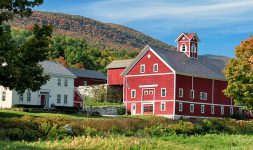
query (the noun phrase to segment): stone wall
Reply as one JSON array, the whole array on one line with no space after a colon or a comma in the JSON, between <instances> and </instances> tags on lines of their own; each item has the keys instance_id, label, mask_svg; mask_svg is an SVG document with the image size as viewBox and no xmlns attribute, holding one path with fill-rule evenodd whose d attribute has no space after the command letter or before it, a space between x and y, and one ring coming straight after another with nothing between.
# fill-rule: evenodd
<instances>
[{"instance_id":1,"label":"stone wall","mask_svg":"<svg viewBox=\"0 0 253 150\"><path fill-rule=\"evenodd\" d=\"M121 107L119 106L95 106L97 107L88 108L88 112L99 112L101 116L102 115L118 115L118 107Z\"/></svg>"}]
</instances>

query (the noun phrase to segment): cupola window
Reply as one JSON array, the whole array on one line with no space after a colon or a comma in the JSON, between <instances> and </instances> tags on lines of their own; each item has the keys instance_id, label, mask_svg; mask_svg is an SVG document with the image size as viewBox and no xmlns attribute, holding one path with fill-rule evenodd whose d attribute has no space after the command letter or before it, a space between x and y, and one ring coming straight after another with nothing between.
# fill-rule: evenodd
<instances>
[{"instance_id":1,"label":"cupola window","mask_svg":"<svg viewBox=\"0 0 253 150\"><path fill-rule=\"evenodd\" d=\"M186 50L186 45L184 44L182 44L181 49L182 52L185 52Z\"/></svg>"}]
</instances>

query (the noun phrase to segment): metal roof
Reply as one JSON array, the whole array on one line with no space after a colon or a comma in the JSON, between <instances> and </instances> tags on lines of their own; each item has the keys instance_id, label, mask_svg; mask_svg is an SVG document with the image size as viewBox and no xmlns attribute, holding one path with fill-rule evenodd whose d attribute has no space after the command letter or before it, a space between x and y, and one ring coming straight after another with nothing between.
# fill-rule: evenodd
<instances>
[{"instance_id":1,"label":"metal roof","mask_svg":"<svg viewBox=\"0 0 253 150\"><path fill-rule=\"evenodd\" d=\"M107 67L108 68L124 68L128 67L131 63L131 61L132 63L134 59L126 59L124 60L115 60L110 63Z\"/></svg>"},{"instance_id":2,"label":"metal roof","mask_svg":"<svg viewBox=\"0 0 253 150\"><path fill-rule=\"evenodd\" d=\"M164 49L155 47L146 46L140 53L136 58L125 70L122 74L127 74L131 69L145 54L148 50L150 50L154 52L170 66L176 71L176 74L180 74L185 75L197 77L207 78L214 79L222 80L226 80L224 76L223 71L229 58L220 56L208 55L198 56L198 59L192 58L187 57L184 53L173 50Z\"/></svg>"},{"instance_id":3,"label":"metal roof","mask_svg":"<svg viewBox=\"0 0 253 150\"><path fill-rule=\"evenodd\" d=\"M78 77L90 78L97 79L107 80L107 76L104 75L104 74L97 71L83 69L77 68L68 68L69 70L70 71Z\"/></svg>"},{"instance_id":4,"label":"metal roof","mask_svg":"<svg viewBox=\"0 0 253 150\"><path fill-rule=\"evenodd\" d=\"M75 78L76 76L72 73L65 67L61 64L57 62L49 61L45 61L38 63L41 64L42 68L43 67L45 75L46 74L48 74L60 76L65 76Z\"/></svg>"}]
</instances>

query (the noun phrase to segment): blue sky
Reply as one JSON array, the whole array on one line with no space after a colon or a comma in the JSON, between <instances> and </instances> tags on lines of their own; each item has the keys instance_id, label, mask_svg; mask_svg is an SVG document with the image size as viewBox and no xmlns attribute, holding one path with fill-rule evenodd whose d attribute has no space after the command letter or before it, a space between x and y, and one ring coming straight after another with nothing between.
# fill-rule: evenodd
<instances>
[{"instance_id":1,"label":"blue sky","mask_svg":"<svg viewBox=\"0 0 253 150\"><path fill-rule=\"evenodd\" d=\"M176 46L175 40L180 33L185 32L196 32L201 40L200 46L199 48L200 54L208 54L223 55L233 57L234 55L234 48L242 41L247 39L253 32L253 27L252 23L253 19L253 0L186 0L128 0L44 0L44 4L36 8L38 10L71 14L76 14L98 20L103 22L121 24L137 30L171 45Z\"/></svg>"}]
</instances>

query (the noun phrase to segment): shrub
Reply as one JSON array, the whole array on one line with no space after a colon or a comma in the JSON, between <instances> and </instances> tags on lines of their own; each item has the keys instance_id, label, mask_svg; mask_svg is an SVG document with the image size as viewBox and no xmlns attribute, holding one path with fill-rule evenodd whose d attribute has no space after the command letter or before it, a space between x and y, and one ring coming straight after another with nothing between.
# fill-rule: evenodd
<instances>
[{"instance_id":1,"label":"shrub","mask_svg":"<svg viewBox=\"0 0 253 150\"><path fill-rule=\"evenodd\" d=\"M119 106L117 111L118 115L122 115L126 114L126 107L124 106Z\"/></svg>"}]
</instances>

